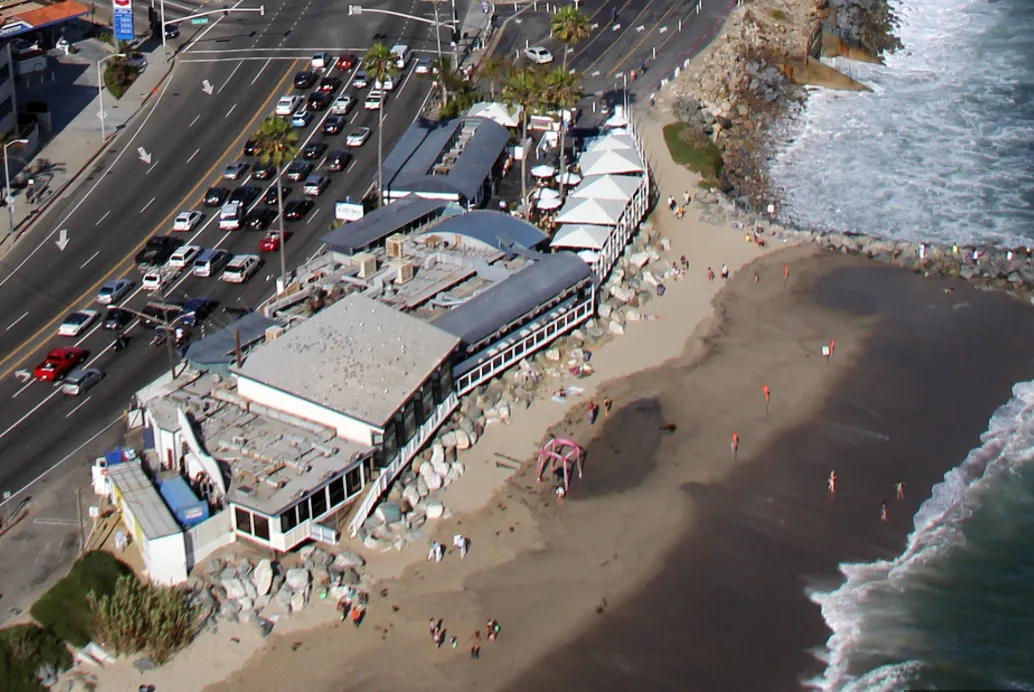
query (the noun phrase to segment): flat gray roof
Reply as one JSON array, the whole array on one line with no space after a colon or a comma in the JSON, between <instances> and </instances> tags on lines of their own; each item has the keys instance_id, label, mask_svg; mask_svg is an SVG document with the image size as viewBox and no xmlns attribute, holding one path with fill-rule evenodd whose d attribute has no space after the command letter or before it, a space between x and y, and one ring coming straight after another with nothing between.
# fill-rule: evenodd
<instances>
[{"instance_id":1,"label":"flat gray roof","mask_svg":"<svg viewBox=\"0 0 1034 692\"><path fill-rule=\"evenodd\" d=\"M366 215L360 220L346 224L324 235L322 239L332 251L348 255L352 255L380 242L395 233L404 230L412 224L419 222L423 219L432 220L443 214L449 203L441 200L432 200L411 196L380 207Z\"/></svg>"},{"instance_id":2,"label":"flat gray roof","mask_svg":"<svg viewBox=\"0 0 1034 692\"><path fill-rule=\"evenodd\" d=\"M560 252L552 255L542 255L533 263L475 297L452 309L432 322L434 326L456 336L468 347L472 347L510 324L521 320L531 314L540 311L554 299L573 287L592 278L592 268L574 253Z\"/></svg>"},{"instance_id":3,"label":"flat gray roof","mask_svg":"<svg viewBox=\"0 0 1034 692\"><path fill-rule=\"evenodd\" d=\"M135 461L108 466L108 475L114 485L124 499L146 538L152 540L181 533L181 528L155 487L143 471L141 462Z\"/></svg>"},{"instance_id":4,"label":"flat gray roof","mask_svg":"<svg viewBox=\"0 0 1034 692\"><path fill-rule=\"evenodd\" d=\"M253 312L246 315L226 326L189 345L184 358L199 368L230 365L235 362L235 354L238 334L243 354L256 343L264 340L266 331L269 327L282 325L278 321L267 318L261 314Z\"/></svg>"},{"instance_id":5,"label":"flat gray roof","mask_svg":"<svg viewBox=\"0 0 1034 692\"><path fill-rule=\"evenodd\" d=\"M454 216L444 220L424 232L428 235L441 235L456 234L468 236L484 243L495 249L504 251L517 246L528 248L534 248L548 240L548 236L537 227L512 215L490 210L476 210Z\"/></svg>"},{"instance_id":6,"label":"flat gray roof","mask_svg":"<svg viewBox=\"0 0 1034 692\"><path fill-rule=\"evenodd\" d=\"M269 343L257 347L236 372L242 377L256 381L381 428L456 347L460 340L450 333L360 294L350 294Z\"/></svg>"}]
</instances>

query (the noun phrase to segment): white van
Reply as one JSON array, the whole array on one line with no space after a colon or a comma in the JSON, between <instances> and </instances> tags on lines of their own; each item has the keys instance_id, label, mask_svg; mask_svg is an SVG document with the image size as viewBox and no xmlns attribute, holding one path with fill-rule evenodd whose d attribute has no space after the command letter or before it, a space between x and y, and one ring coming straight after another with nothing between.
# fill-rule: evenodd
<instances>
[{"instance_id":1,"label":"white van","mask_svg":"<svg viewBox=\"0 0 1034 692\"><path fill-rule=\"evenodd\" d=\"M403 44L396 44L391 49L391 54L395 56L396 62L396 66L400 71L406 68L410 60L412 54L408 46Z\"/></svg>"}]
</instances>

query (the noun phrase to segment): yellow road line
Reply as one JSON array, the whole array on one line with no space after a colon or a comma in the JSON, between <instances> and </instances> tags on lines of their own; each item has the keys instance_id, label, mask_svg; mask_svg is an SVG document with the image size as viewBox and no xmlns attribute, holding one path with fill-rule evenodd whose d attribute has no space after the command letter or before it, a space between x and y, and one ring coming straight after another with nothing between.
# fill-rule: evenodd
<instances>
[{"instance_id":1,"label":"yellow road line","mask_svg":"<svg viewBox=\"0 0 1034 692\"><path fill-rule=\"evenodd\" d=\"M238 147L241 140L252 133L256 120L268 111L269 105L273 98L277 96L286 81L300 61L294 60L266 99L245 127L207 172L198 181L194 186L151 233L146 236L120 260L116 263L112 269L55 316L52 320L42 327L7 356L0 360L0 369L21 353L21 359L0 372L0 379L5 379L22 364L22 361L43 344L35 344L45 333L50 332L67 311L71 311L99 289L101 285L116 273L119 267L128 262L143 248L149 238L168 229L168 224L183 206L194 207L190 202L227 156ZM131 267L126 267L118 277L123 278L129 274Z\"/></svg>"},{"instance_id":2,"label":"yellow road line","mask_svg":"<svg viewBox=\"0 0 1034 692\"><path fill-rule=\"evenodd\" d=\"M643 37L616 65L606 76L611 77L629 58L633 57L633 55L677 6L673 4L658 21Z\"/></svg>"}]
</instances>

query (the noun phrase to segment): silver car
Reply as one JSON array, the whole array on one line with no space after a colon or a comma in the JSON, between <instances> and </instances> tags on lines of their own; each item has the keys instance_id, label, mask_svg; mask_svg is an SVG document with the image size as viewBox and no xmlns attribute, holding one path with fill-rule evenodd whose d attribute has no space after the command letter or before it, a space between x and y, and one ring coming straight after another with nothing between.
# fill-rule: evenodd
<instances>
[{"instance_id":1,"label":"silver car","mask_svg":"<svg viewBox=\"0 0 1034 692\"><path fill-rule=\"evenodd\" d=\"M103 379L104 373L98 369L94 368L78 368L71 371L65 378L61 387L61 391L65 394L72 396L77 396L82 395Z\"/></svg>"},{"instance_id":2,"label":"silver car","mask_svg":"<svg viewBox=\"0 0 1034 692\"><path fill-rule=\"evenodd\" d=\"M103 305L109 305L116 304L122 300L132 289L134 285L133 281L126 279L117 279L107 281L102 285L96 297L96 303Z\"/></svg>"}]
</instances>

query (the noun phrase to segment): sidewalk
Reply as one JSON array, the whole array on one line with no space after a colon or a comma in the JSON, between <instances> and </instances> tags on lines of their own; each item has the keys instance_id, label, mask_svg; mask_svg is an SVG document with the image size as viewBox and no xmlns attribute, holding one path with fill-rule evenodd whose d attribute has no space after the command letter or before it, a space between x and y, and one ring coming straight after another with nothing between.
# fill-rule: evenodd
<instances>
[{"instance_id":1,"label":"sidewalk","mask_svg":"<svg viewBox=\"0 0 1034 692\"><path fill-rule=\"evenodd\" d=\"M14 234L4 233L0 243L0 253L5 251L43 214L58 205L66 204L89 166L99 160L134 116L157 90L171 70L172 64L162 64L160 45L142 51L147 63L142 73L118 101L106 89L103 95L106 141L102 142L97 91L97 63L110 49L94 39L86 39L75 43L79 53L60 57L50 72L54 81L23 88L21 98L25 100L46 100L51 104L53 125L60 129L18 173L11 171L14 202ZM21 186L31 173L50 179L36 204L29 203ZM65 75L66 81L59 80L59 75ZM66 80L76 75L71 83ZM68 112L72 107L79 112Z\"/></svg>"}]
</instances>

